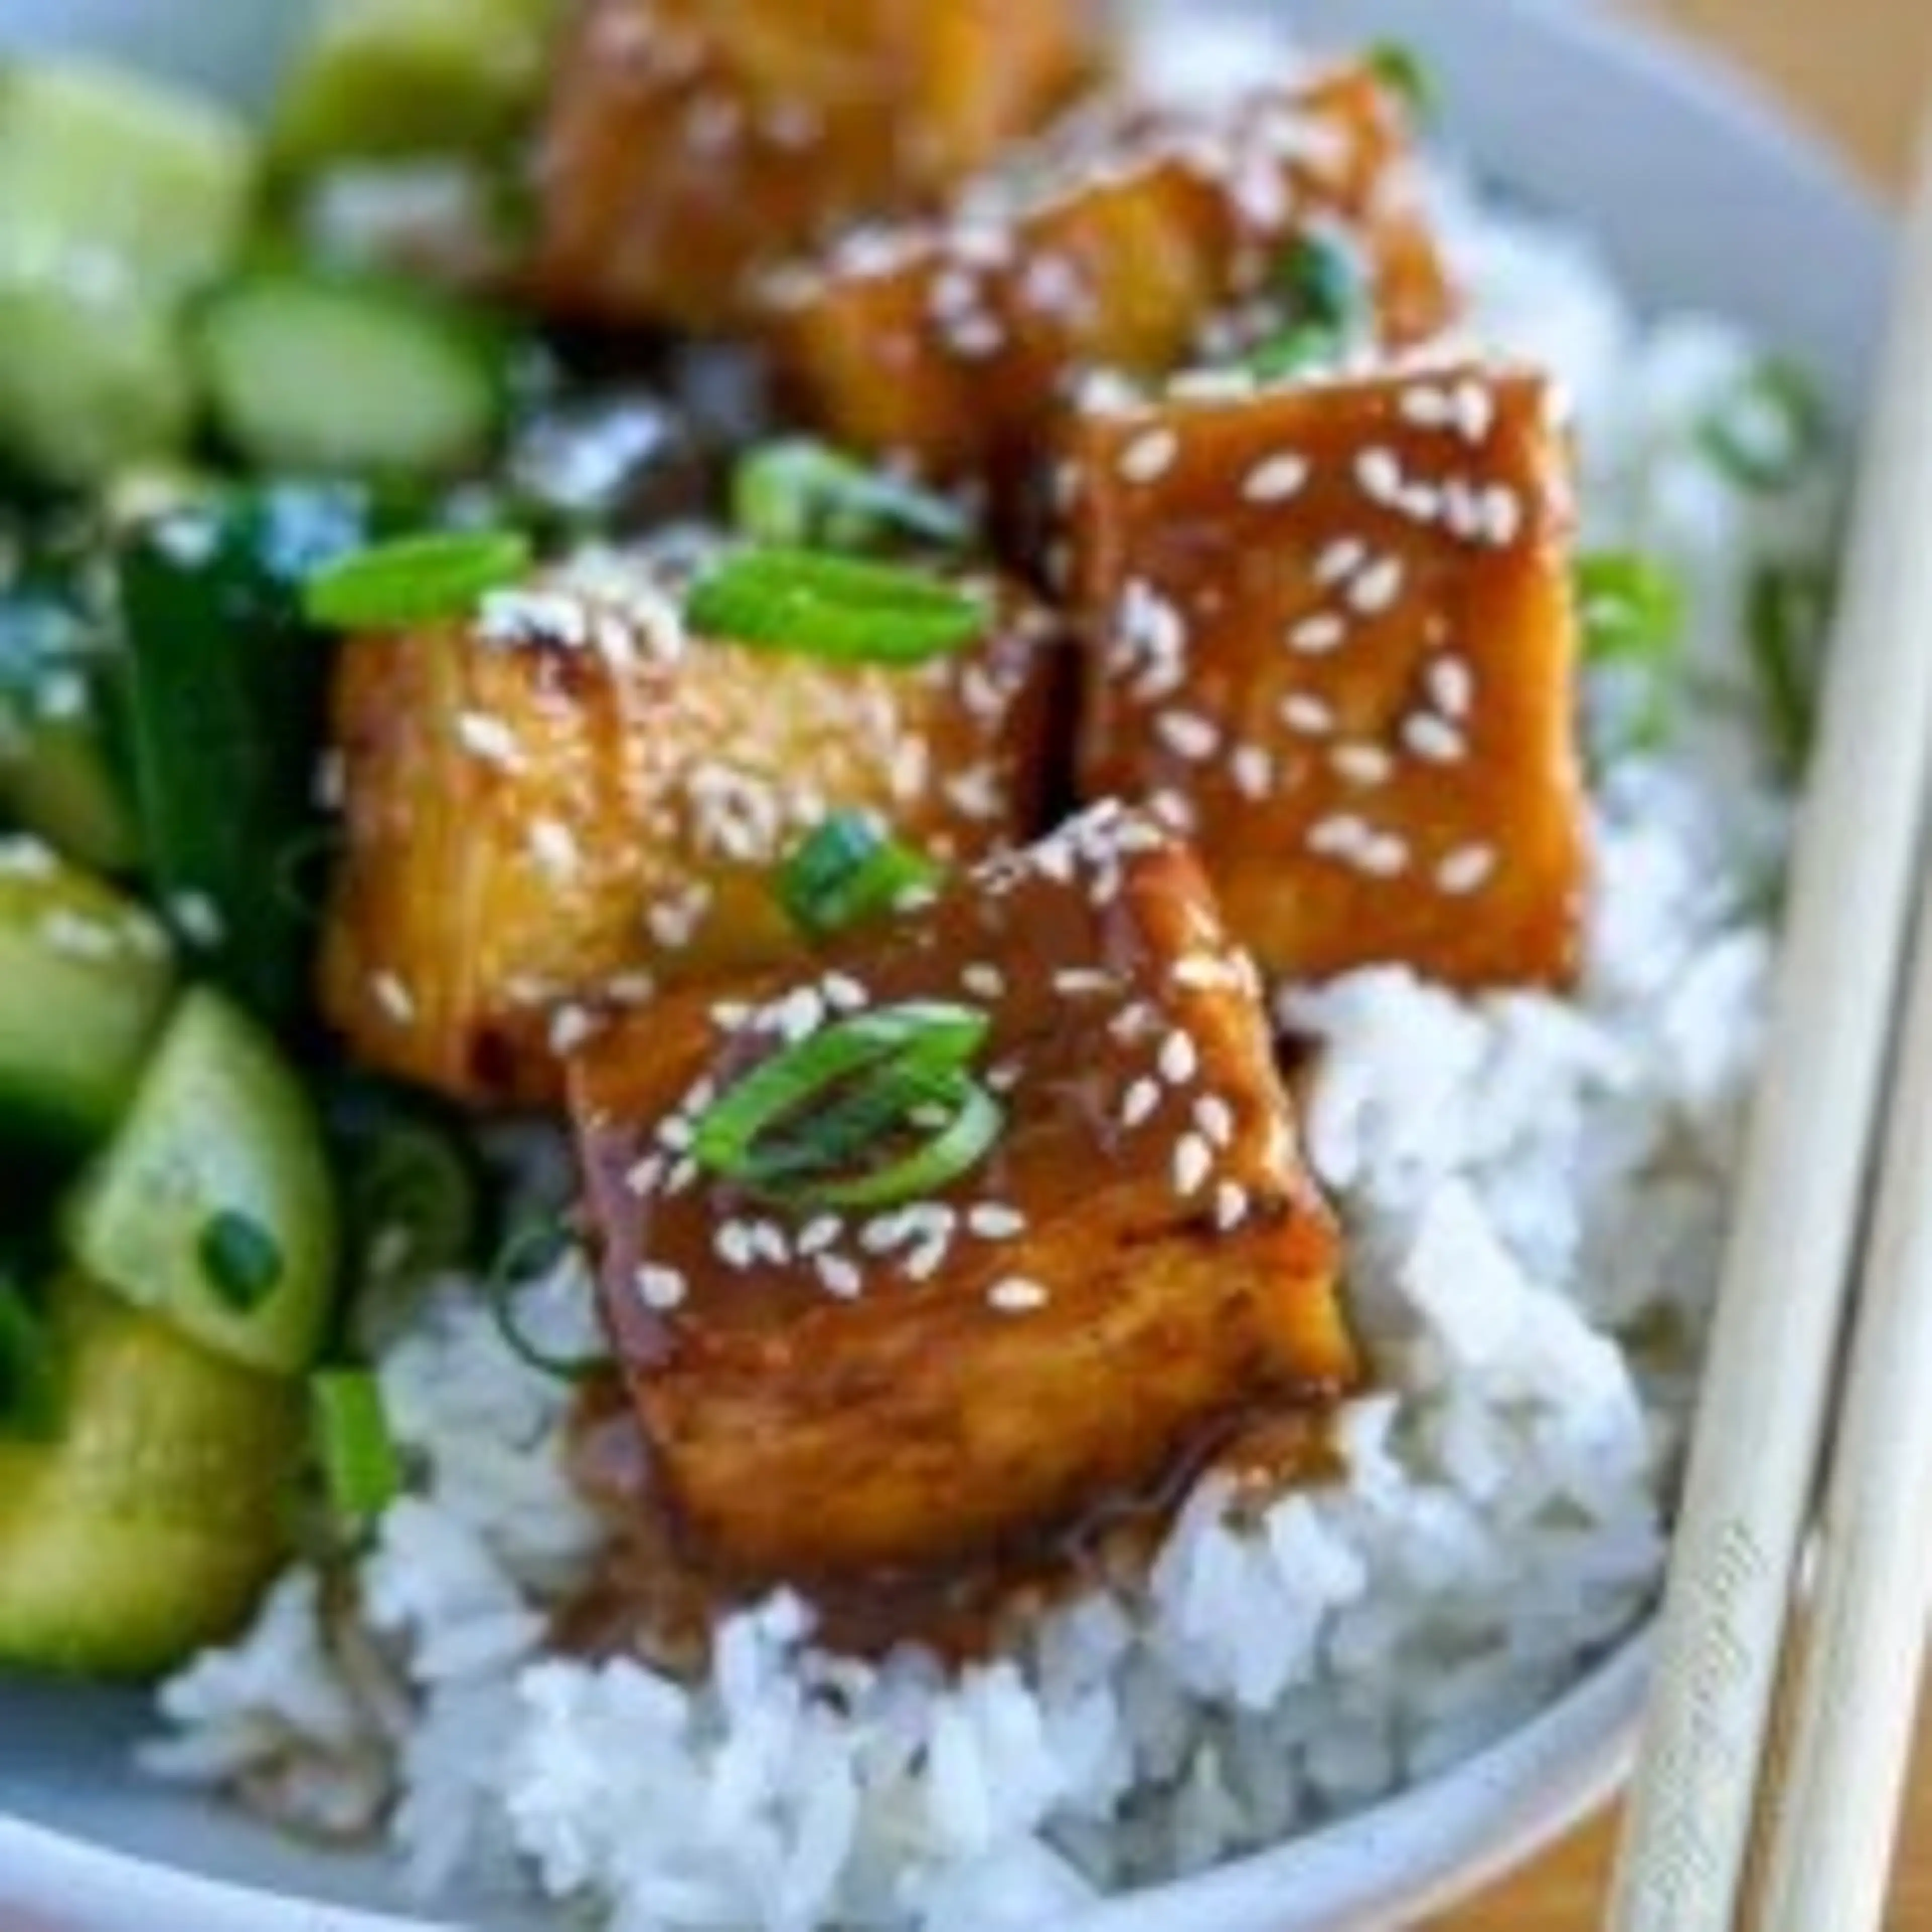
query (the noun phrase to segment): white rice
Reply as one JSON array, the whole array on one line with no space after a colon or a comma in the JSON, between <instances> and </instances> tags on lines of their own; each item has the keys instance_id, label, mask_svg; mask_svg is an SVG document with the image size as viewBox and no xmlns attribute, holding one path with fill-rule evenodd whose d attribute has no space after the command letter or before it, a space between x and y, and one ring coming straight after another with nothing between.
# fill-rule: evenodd
<instances>
[{"instance_id":1,"label":"white rice","mask_svg":"<svg viewBox=\"0 0 1932 1932\"><path fill-rule=\"evenodd\" d=\"M604 1908L620 1932L806 1932L810 1927L976 1928L1051 1925L1108 1888L1203 1866L1368 1802L1460 1758L1533 1714L1644 1616L1658 1586L1666 1507L1758 1046L1773 943L1766 920L1788 815L1762 754L1741 613L1754 559L1824 538L1828 488L1770 510L1724 479L1697 450L1690 426L1751 356L1737 331L1696 317L1641 326L1582 244L1458 203L1451 226L1480 293L1484 332L1558 369L1579 410L1591 542L1652 548L1678 560L1694 590L1696 707L1665 760L1620 763L1600 789L1587 971L1576 996L1459 998L1390 969L1283 996L1283 1019L1326 1043L1306 1121L1314 1162L1346 1218L1350 1304L1370 1343L1381 1385L1345 1415L1346 1484L1286 1497L1256 1526L1231 1527L1212 1478L1190 1499L1140 1593L1090 1597L1057 1613L1024 1653L950 1679L916 1652L866 1664L818 1654L801 1607L780 1598L724 1625L710 1681L691 1688L627 1661L592 1666L542 1654L544 1616L594 1562L597 1534L557 1468L558 1391L505 1352L470 1286L457 1283L381 1364L392 1413L424 1472L359 1566L363 1640L328 1615L315 1577L286 1578L239 1646L199 1661L162 1694L172 1733L147 1754L157 1772L243 1788L278 1814L328 1826L388 1814L395 1845L420 1887L490 1877ZM584 1283L567 1268L550 1288L558 1323L580 1319Z\"/></svg>"}]
</instances>

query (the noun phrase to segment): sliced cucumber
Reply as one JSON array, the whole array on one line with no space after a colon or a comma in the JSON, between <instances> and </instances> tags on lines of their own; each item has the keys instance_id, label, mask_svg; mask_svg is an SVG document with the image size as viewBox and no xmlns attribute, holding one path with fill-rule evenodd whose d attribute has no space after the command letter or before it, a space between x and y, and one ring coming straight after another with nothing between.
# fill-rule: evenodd
<instances>
[{"instance_id":1,"label":"sliced cucumber","mask_svg":"<svg viewBox=\"0 0 1932 1932\"><path fill-rule=\"evenodd\" d=\"M506 407L506 356L502 334L475 314L414 284L373 273L291 269L244 274L213 292L198 308L194 340L197 361L216 418L226 437L245 456L264 468L313 472L434 476L464 470L487 455L500 434Z\"/></svg>"},{"instance_id":2,"label":"sliced cucumber","mask_svg":"<svg viewBox=\"0 0 1932 1932\"><path fill-rule=\"evenodd\" d=\"M191 425L194 399L176 328L182 298L226 267L242 238L257 172L255 144L243 123L218 104L148 82L81 64L14 64L0 70L0 443L12 458L54 481L85 483L178 444Z\"/></svg>"},{"instance_id":3,"label":"sliced cucumber","mask_svg":"<svg viewBox=\"0 0 1932 1932\"><path fill-rule=\"evenodd\" d=\"M56 1286L47 1309L61 1365L59 1432L50 1443L0 1442L0 1663L37 1670L126 1677L148 1676L230 1635L245 1618L286 1552L290 1498L302 1450L303 1418L300 1385L259 1376L206 1354L166 1326L74 1276Z\"/></svg>"},{"instance_id":4,"label":"sliced cucumber","mask_svg":"<svg viewBox=\"0 0 1932 1932\"><path fill-rule=\"evenodd\" d=\"M69 1232L74 1258L90 1275L134 1305L148 1309L210 1350L271 1375L299 1375L314 1360L329 1323L339 1254L337 1209L320 1127L307 1094L268 1035L218 993L199 988L182 998L142 1078L130 1111L74 1202Z\"/></svg>"},{"instance_id":5,"label":"sliced cucumber","mask_svg":"<svg viewBox=\"0 0 1932 1932\"><path fill-rule=\"evenodd\" d=\"M280 158L299 169L333 158L490 151L513 137L532 110L543 83L548 44L559 0L325 0L310 46L292 68L276 108L271 141Z\"/></svg>"},{"instance_id":6,"label":"sliced cucumber","mask_svg":"<svg viewBox=\"0 0 1932 1932\"><path fill-rule=\"evenodd\" d=\"M18 825L47 839L66 856L98 870L130 871L139 857L140 844L130 779L117 742L117 668L97 632L71 602L51 590L29 586L0 596L0 803Z\"/></svg>"},{"instance_id":7,"label":"sliced cucumber","mask_svg":"<svg viewBox=\"0 0 1932 1932\"><path fill-rule=\"evenodd\" d=\"M0 837L0 1129L16 1144L59 1151L82 1151L106 1136L128 1106L172 988L173 967L165 933L141 908L109 886L59 860L47 846L28 836Z\"/></svg>"}]
</instances>

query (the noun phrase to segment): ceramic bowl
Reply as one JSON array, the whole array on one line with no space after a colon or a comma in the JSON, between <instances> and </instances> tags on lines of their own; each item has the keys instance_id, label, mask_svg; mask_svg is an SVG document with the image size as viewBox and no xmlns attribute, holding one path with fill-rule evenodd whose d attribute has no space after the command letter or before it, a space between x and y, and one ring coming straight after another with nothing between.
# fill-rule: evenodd
<instances>
[{"instance_id":1,"label":"ceramic bowl","mask_svg":"<svg viewBox=\"0 0 1932 1932\"><path fill-rule=\"evenodd\" d=\"M1731 77L1582 0L1298 0L1287 9L1311 37L1346 44L1389 34L1414 42L1440 74L1458 134L1486 174L1594 230L1642 296L1737 313L1822 372L1847 408L1857 407L1883 307L1889 238L1882 214L1822 153ZM146 1720L140 1699L0 1682L0 1925L13 1932L416 1932L434 1924L496 1923L457 1904L428 1919L398 1896L379 1860L331 1856L283 1843L236 1817L143 1784L130 1773L128 1749ZM1613 1792L1629 1759L1642 1698L1646 1644L1640 1636L1523 1730L1490 1750L1364 1814L1205 1876L1108 1904L1060 1932L1386 1932L1468 1894L1556 1836ZM259 96L303 10L299 0L8 0L0 12L0 50L84 47ZM1212 4L1258 19L1283 0L1169 0L1193 28Z\"/></svg>"}]
</instances>

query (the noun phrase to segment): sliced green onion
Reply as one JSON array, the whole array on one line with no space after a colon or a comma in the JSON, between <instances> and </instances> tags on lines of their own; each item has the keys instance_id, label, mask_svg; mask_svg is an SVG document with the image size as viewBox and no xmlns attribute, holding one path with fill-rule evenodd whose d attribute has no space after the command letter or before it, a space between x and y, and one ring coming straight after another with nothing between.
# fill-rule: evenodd
<instances>
[{"instance_id":1,"label":"sliced green onion","mask_svg":"<svg viewBox=\"0 0 1932 1932\"><path fill-rule=\"evenodd\" d=\"M811 439L787 439L760 446L741 458L733 476L732 499L734 524L742 536L755 544L863 554L908 540L955 551L970 547L974 534L973 522L952 498L866 466L847 454Z\"/></svg>"},{"instance_id":2,"label":"sliced green onion","mask_svg":"<svg viewBox=\"0 0 1932 1932\"><path fill-rule=\"evenodd\" d=\"M1286 250L1276 266L1275 286L1297 322L1324 328L1337 334L1352 334L1364 329L1372 314L1372 298L1363 264L1356 250L1336 236L1312 232L1298 236Z\"/></svg>"},{"instance_id":3,"label":"sliced green onion","mask_svg":"<svg viewBox=\"0 0 1932 1932\"><path fill-rule=\"evenodd\" d=\"M755 1179L758 1167L758 1142L812 1102L828 1097L844 1082L890 1060L938 1073L966 1066L982 1046L991 1027L988 1015L976 1009L946 1003L911 1002L866 1012L832 1023L761 1062L716 1100L695 1124L691 1153L699 1166L724 1179Z\"/></svg>"},{"instance_id":4,"label":"sliced green onion","mask_svg":"<svg viewBox=\"0 0 1932 1932\"><path fill-rule=\"evenodd\" d=\"M14 1284L0 1280L0 1438L40 1442L55 1439L59 1432L62 1403L58 1360L53 1339L39 1313Z\"/></svg>"},{"instance_id":5,"label":"sliced green onion","mask_svg":"<svg viewBox=\"0 0 1932 1932\"><path fill-rule=\"evenodd\" d=\"M474 1252L482 1210L476 1176L466 1154L452 1134L430 1120L399 1114L376 1127L350 1157L344 1173L344 1198L357 1261L354 1276L359 1284L350 1322L356 1346L371 1353L380 1351L405 1327L422 1283L466 1262Z\"/></svg>"},{"instance_id":6,"label":"sliced green onion","mask_svg":"<svg viewBox=\"0 0 1932 1932\"><path fill-rule=\"evenodd\" d=\"M1405 43L1386 40L1375 43L1366 51L1367 63L1386 86L1401 97L1417 119L1426 122L1436 117L1440 105L1440 91L1432 72L1416 50Z\"/></svg>"},{"instance_id":7,"label":"sliced green onion","mask_svg":"<svg viewBox=\"0 0 1932 1932\"><path fill-rule=\"evenodd\" d=\"M921 1147L867 1174L848 1180L814 1180L800 1183L794 1196L800 1206L817 1209L864 1209L884 1207L932 1196L979 1163L999 1137L1004 1123L1003 1110L991 1095L976 1083L964 1082L956 1112Z\"/></svg>"},{"instance_id":8,"label":"sliced green onion","mask_svg":"<svg viewBox=\"0 0 1932 1932\"><path fill-rule=\"evenodd\" d=\"M828 1104L809 1113L790 1135L780 1130L759 1145L738 1179L757 1191L776 1195L796 1190L813 1175L844 1170L910 1126L930 1132L947 1125L965 1102L970 1078L956 1068L923 1065L915 1060L890 1061L865 1073Z\"/></svg>"},{"instance_id":9,"label":"sliced green onion","mask_svg":"<svg viewBox=\"0 0 1932 1932\"><path fill-rule=\"evenodd\" d=\"M1765 564L1754 575L1749 590L1748 618L1750 648L1765 704L1767 721L1780 764L1790 775L1801 771L1809 754L1815 731L1816 670L1820 648L1829 617L1833 587L1828 572L1799 562Z\"/></svg>"},{"instance_id":10,"label":"sliced green onion","mask_svg":"<svg viewBox=\"0 0 1932 1932\"><path fill-rule=\"evenodd\" d=\"M1766 357L1756 362L1700 420L1696 432L1699 445L1709 459L1731 480L1754 494L1772 495L1790 489L1822 452L1828 437L1829 424L1826 408L1810 376L1801 366L1782 358Z\"/></svg>"},{"instance_id":11,"label":"sliced green onion","mask_svg":"<svg viewBox=\"0 0 1932 1932\"><path fill-rule=\"evenodd\" d=\"M520 532L498 530L436 532L405 538L361 550L325 566L303 583L302 610L308 622L321 628L346 631L398 628L466 614L487 592L520 581L530 569L533 554L529 538Z\"/></svg>"},{"instance_id":12,"label":"sliced green onion","mask_svg":"<svg viewBox=\"0 0 1932 1932\"><path fill-rule=\"evenodd\" d=\"M376 1377L366 1369L320 1370L311 1378L310 1392L316 1443L327 1495L334 1513L348 1521L363 1522L379 1516L398 1495L402 1486L402 1468Z\"/></svg>"},{"instance_id":13,"label":"sliced green onion","mask_svg":"<svg viewBox=\"0 0 1932 1932\"><path fill-rule=\"evenodd\" d=\"M1686 612L1686 592L1679 575L1658 558L1636 552L1602 552L1581 558L1575 573L1586 657L1593 662L1634 662L1654 666L1672 659L1681 643Z\"/></svg>"},{"instance_id":14,"label":"sliced green onion","mask_svg":"<svg viewBox=\"0 0 1932 1932\"><path fill-rule=\"evenodd\" d=\"M197 1259L205 1278L218 1297L235 1312L245 1314L260 1306L274 1292L284 1276L285 1262L282 1250L270 1232L249 1215L225 1208L212 1214L202 1224L198 1236Z\"/></svg>"},{"instance_id":15,"label":"sliced green onion","mask_svg":"<svg viewBox=\"0 0 1932 1932\"><path fill-rule=\"evenodd\" d=\"M511 1231L484 1281L484 1294L496 1328L506 1346L529 1366L558 1381L577 1384L609 1368L608 1358L600 1356L573 1358L558 1356L532 1340L523 1328L518 1305L521 1293L550 1273L569 1243L568 1232L554 1219L538 1218Z\"/></svg>"},{"instance_id":16,"label":"sliced green onion","mask_svg":"<svg viewBox=\"0 0 1932 1932\"><path fill-rule=\"evenodd\" d=\"M909 896L931 890L944 876L941 868L884 831L862 812L839 812L828 816L805 838L781 866L775 881L777 895L790 920L806 936L823 939L897 910Z\"/></svg>"},{"instance_id":17,"label":"sliced green onion","mask_svg":"<svg viewBox=\"0 0 1932 1932\"><path fill-rule=\"evenodd\" d=\"M1339 362L1348 346L1341 332L1330 325L1318 323L1298 324L1268 338L1245 358L1245 367L1262 381L1278 381Z\"/></svg>"},{"instance_id":18,"label":"sliced green onion","mask_svg":"<svg viewBox=\"0 0 1932 1932\"><path fill-rule=\"evenodd\" d=\"M688 593L684 614L688 626L699 634L846 662L916 662L958 649L983 635L988 616L982 600L918 571L783 546L744 550L727 558L701 575Z\"/></svg>"}]
</instances>

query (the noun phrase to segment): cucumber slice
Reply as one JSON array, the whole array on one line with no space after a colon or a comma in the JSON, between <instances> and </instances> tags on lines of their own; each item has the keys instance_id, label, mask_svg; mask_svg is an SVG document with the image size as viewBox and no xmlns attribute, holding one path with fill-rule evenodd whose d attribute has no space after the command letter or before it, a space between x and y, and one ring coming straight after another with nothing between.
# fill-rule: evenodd
<instances>
[{"instance_id":1,"label":"cucumber slice","mask_svg":"<svg viewBox=\"0 0 1932 1932\"><path fill-rule=\"evenodd\" d=\"M181 1000L141 1082L130 1111L75 1200L69 1232L74 1257L90 1275L134 1305L149 1309L211 1351L272 1375L298 1375L314 1361L330 1321L338 1255L338 1213L320 1128L307 1094L268 1035L222 996L204 987Z\"/></svg>"},{"instance_id":2,"label":"cucumber slice","mask_svg":"<svg viewBox=\"0 0 1932 1932\"><path fill-rule=\"evenodd\" d=\"M0 597L0 802L19 826L48 840L65 856L98 870L118 872L132 870L140 856L138 829L124 759L118 755L116 667L93 628L70 601L50 590L25 586Z\"/></svg>"},{"instance_id":3,"label":"cucumber slice","mask_svg":"<svg viewBox=\"0 0 1932 1932\"><path fill-rule=\"evenodd\" d=\"M275 111L271 142L279 158L298 170L332 159L489 151L513 136L532 112L544 80L548 41L558 10L557 0L326 0L312 43L291 70Z\"/></svg>"},{"instance_id":4,"label":"cucumber slice","mask_svg":"<svg viewBox=\"0 0 1932 1932\"><path fill-rule=\"evenodd\" d=\"M177 338L180 300L228 265L243 237L256 175L256 146L243 123L223 108L192 95L84 64L14 64L0 72L0 446L25 466L56 482L83 484L180 443L190 428L194 398Z\"/></svg>"},{"instance_id":5,"label":"cucumber slice","mask_svg":"<svg viewBox=\"0 0 1932 1932\"><path fill-rule=\"evenodd\" d=\"M507 404L506 358L502 336L476 316L410 283L358 272L290 271L244 274L210 295L198 309L194 342L202 379L220 428L242 454L266 470L440 476L470 467L489 453L502 428Z\"/></svg>"},{"instance_id":6,"label":"cucumber slice","mask_svg":"<svg viewBox=\"0 0 1932 1932\"><path fill-rule=\"evenodd\" d=\"M206 1645L225 1640L245 1619L286 1551L289 1501L302 1450L303 1417L299 1386L254 1375L200 1352L162 1324L74 1276L57 1283L47 1308L62 1368L60 1432L52 1443L0 1442L0 1663L40 1670L140 1678L166 1670Z\"/></svg>"},{"instance_id":7,"label":"cucumber slice","mask_svg":"<svg viewBox=\"0 0 1932 1932\"><path fill-rule=\"evenodd\" d=\"M140 908L109 886L60 860L46 845L27 836L0 838L0 1129L16 1144L65 1152L84 1151L112 1130L133 1097L151 1041L159 1028L173 984L173 968L165 933Z\"/></svg>"}]
</instances>

